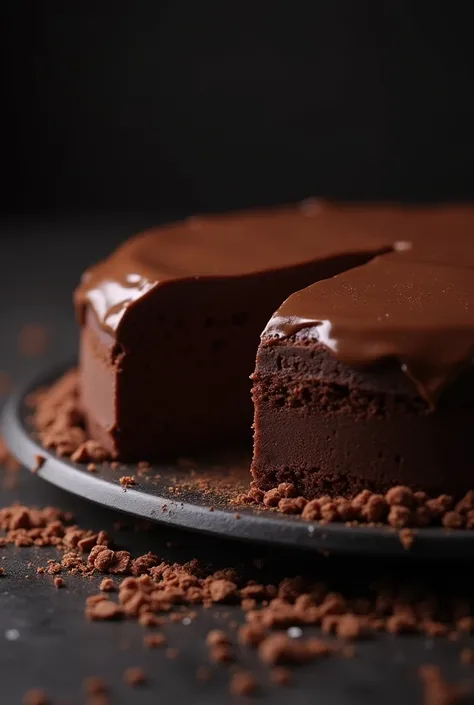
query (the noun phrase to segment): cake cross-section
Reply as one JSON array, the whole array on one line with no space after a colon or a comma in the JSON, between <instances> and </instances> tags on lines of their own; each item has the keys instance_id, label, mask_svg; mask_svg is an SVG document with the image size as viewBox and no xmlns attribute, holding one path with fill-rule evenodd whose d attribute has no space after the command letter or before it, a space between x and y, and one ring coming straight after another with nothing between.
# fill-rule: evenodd
<instances>
[{"instance_id":1,"label":"cake cross-section","mask_svg":"<svg viewBox=\"0 0 474 705\"><path fill-rule=\"evenodd\" d=\"M447 492L458 494L473 487L474 453L471 436L474 422L474 268L413 261L402 253L383 255L366 264L303 289L286 299L270 320L262 336L253 377L253 397L255 405L253 479L265 491L283 482L291 482L307 499L323 494L353 495L364 488L382 492L394 485L402 484L434 493Z\"/></svg>"}]
</instances>

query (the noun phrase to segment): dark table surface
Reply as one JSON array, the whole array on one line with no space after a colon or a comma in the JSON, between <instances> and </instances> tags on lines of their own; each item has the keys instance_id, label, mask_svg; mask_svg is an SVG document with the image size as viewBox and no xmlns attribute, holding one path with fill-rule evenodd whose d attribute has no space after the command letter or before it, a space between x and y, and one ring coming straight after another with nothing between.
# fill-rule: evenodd
<instances>
[{"instance_id":1,"label":"dark table surface","mask_svg":"<svg viewBox=\"0 0 474 705\"><path fill-rule=\"evenodd\" d=\"M179 649L179 658L168 660L164 650L147 650L143 644L144 629L135 622L93 623L84 620L84 598L96 592L100 578L87 579L65 575L65 588L55 589L51 576L37 575L36 567L57 556L54 550L6 547L0 553L6 575L0 579L0 705L17 705L28 688L43 687L54 703L65 702L77 705L86 702L81 685L85 676L101 676L110 684L112 705L190 702L208 704L234 702L228 691L229 666L213 666L214 676L207 684L197 682L196 667L209 664L204 640L208 629L227 625L226 615L235 611L235 619L242 620L240 608L202 610L192 625L172 624L163 627L169 646ZM2 223L0 234L0 318L1 326L0 369L9 373L17 384L29 376L75 355L77 335L70 294L84 267L105 254L126 236L156 220L151 216L94 219L83 217L17 220ZM354 659L333 658L297 669L293 683L283 689L269 683L268 670L258 664L250 649L238 651L238 662L253 671L262 687L254 702L337 705L409 705L423 702L417 670L420 663L440 664L448 681L469 678L469 671L460 664L459 651L468 641L454 643L417 636L395 638L383 635L373 640L357 643ZM243 566L249 575L261 580L262 572L255 573L254 559L264 559L264 578L273 581L310 570L318 580L329 581L345 590L372 581L375 576L389 572L410 577L421 576L433 585L441 575L471 594L468 565L428 563L406 559L389 564L383 561L317 557L309 554L297 554L184 533L157 525L151 532L125 531L115 536L120 544L137 555L150 550L172 562L197 557L218 567ZM117 514L68 495L22 469L13 479L2 471L1 506L5 506L16 500L29 505L52 505L73 511L80 526L111 529ZM40 358L25 358L18 353L18 335L23 325L32 323L46 324L51 333L51 344L47 354ZM122 682L122 673L128 666L142 666L150 679L147 685L133 690Z\"/></svg>"}]
</instances>

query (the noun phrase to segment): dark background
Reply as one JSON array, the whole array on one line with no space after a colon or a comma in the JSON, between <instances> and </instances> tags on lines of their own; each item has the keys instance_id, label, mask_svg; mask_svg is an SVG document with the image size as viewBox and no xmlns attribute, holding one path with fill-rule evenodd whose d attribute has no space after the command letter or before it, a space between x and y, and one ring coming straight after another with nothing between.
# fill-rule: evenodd
<instances>
[{"instance_id":1,"label":"dark background","mask_svg":"<svg viewBox=\"0 0 474 705\"><path fill-rule=\"evenodd\" d=\"M472 199L474 192L474 92L474 45L472 38L474 7L472 2L425 3L408 0L334 0L290 1L144 0L67 0L1 0L3 128L2 132L3 208L7 212L70 211L185 213L291 200L316 195L355 199Z\"/></svg>"}]
</instances>

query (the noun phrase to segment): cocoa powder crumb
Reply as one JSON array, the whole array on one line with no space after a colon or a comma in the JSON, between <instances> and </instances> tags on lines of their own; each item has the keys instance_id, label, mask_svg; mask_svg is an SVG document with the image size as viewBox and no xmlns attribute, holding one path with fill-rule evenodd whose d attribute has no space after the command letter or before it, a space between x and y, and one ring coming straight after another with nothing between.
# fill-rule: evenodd
<instances>
[{"instance_id":1,"label":"cocoa powder crumb","mask_svg":"<svg viewBox=\"0 0 474 705\"><path fill-rule=\"evenodd\" d=\"M101 462L107 459L109 456L108 452L96 441L92 440L86 440L78 446L78 447L71 455L72 462L85 463L93 462L91 463Z\"/></svg>"},{"instance_id":2,"label":"cocoa powder crumb","mask_svg":"<svg viewBox=\"0 0 474 705\"><path fill-rule=\"evenodd\" d=\"M295 497L293 498L282 498L278 504L278 508L281 513L288 514L301 514L307 502L303 497Z\"/></svg>"},{"instance_id":3,"label":"cocoa powder crumb","mask_svg":"<svg viewBox=\"0 0 474 705\"><path fill-rule=\"evenodd\" d=\"M411 510L407 507L399 505L393 505L390 509L388 516L388 522L390 526L401 529L409 526L413 519L413 514Z\"/></svg>"},{"instance_id":4,"label":"cocoa powder crumb","mask_svg":"<svg viewBox=\"0 0 474 705\"><path fill-rule=\"evenodd\" d=\"M302 513L303 518L310 521L318 521L321 517L321 512L320 505L318 500L310 500L305 506Z\"/></svg>"},{"instance_id":5,"label":"cocoa powder crumb","mask_svg":"<svg viewBox=\"0 0 474 705\"><path fill-rule=\"evenodd\" d=\"M320 639L309 639L305 641L292 639L283 633L277 633L267 637L261 642L258 652L260 660L265 664L270 665L279 665L283 663L302 663L314 660L331 653L331 647Z\"/></svg>"},{"instance_id":6,"label":"cocoa powder crumb","mask_svg":"<svg viewBox=\"0 0 474 705\"><path fill-rule=\"evenodd\" d=\"M226 663L230 662L234 660L234 658L231 646L227 644L218 644L212 646L210 650L210 656L211 660L217 663Z\"/></svg>"},{"instance_id":7,"label":"cocoa powder crumb","mask_svg":"<svg viewBox=\"0 0 474 705\"><path fill-rule=\"evenodd\" d=\"M460 632L467 633L472 633L474 630L474 617L469 615L465 615L467 616L462 617L457 620L457 628Z\"/></svg>"},{"instance_id":8,"label":"cocoa powder crumb","mask_svg":"<svg viewBox=\"0 0 474 705\"><path fill-rule=\"evenodd\" d=\"M133 486L137 483L134 476L123 476L119 478L119 482L125 490L125 488Z\"/></svg>"},{"instance_id":9,"label":"cocoa powder crumb","mask_svg":"<svg viewBox=\"0 0 474 705\"><path fill-rule=\"evenodd\" d=\"M414 542L415 536L413 529L407 529L401 529L399 533L400 542L405 550L409 550L412 546Z\"/></svg>"},{"instance_id":10,"label":"cocoa powder crumb","mask_svg":"<svg viewBox=\"0 0 474 705\"><path fill-rule=\"evenodd\" d=\"M56 577L55 577L53 582L55 587L58 588L64 587L65 584L63 578L62 578L58 576Z\"/></svg>"},{"instance_id":11,"label":"cocoa powder crumb","mask_svg":"<svg viewBox=\"0 0 474 705\"><path fill-rule=\"evenodd\" d=\"M277 488L279 493L282 498L293 498L297 496L296 487L291 483L285 482L287 483L280 483Z\"/></svg>"},{"instance_id":12,"label":"cocoa powder crumb","mask_svg":"<svg viewBox=\"0 0 474 705\"><path fill-rule=\"evenodd\" d=\"M224 579L213 579L210 583L209 587L211 599L214 602L224 603L232 600L237 597L237 586L234 582Z\"/></svg>"},{"instance_id":13,"label":"cocoa powder crumb","mask_svg":"<svg viewBox=\"0 0 474 705\"><path fill-rule=\"evenodd\" d=\"M459 512L453 511L448 511L442 518L442 524L445 528L454 529L459 529L463 526L464 522L464 517Z\"/></svg>"},{"instance_id":14,"label":"cocoa powder crumb","mask_svg":"<svg viewBox=\"0 0 474 705\"><path fill-rule=\"evenodd\" d=\"M403 506L409 508L413 506L415 499L412 491L409 487L403 486L394 486L386 493L385 498L387 502L390 506L398 505L399 506Z\"/></svg>"},{"instance_id":15,"label":"cocoa powder crumb","mask_svg":"<svg viewBox=\"0 0 474 705\"><path fill-rule=\"evenodd\" d=\"M86 617L91 620L95 621L110 620L114 620L123 616L123 612L119 605L111 601L105 599L91 605L86 608Z\"/></svg>"},{"instance_id":16,"label":"cocoa powder crumb","mask_svg":"<svg viewBox=\"0 0 474 705\"><path fill-rule=\"evenodd\" d=\"M282 498L277 488L265 492L263 499L263 504L268 507L277 507L279 503Z\"/></svg>"},{"instance_id":17,"label":"cocoa powder crumb","mask_svg":"<svg viewBox=\"0 0 474 705\"><path fill-rule=\"evenodd\" d=\"M417 626L415 618L408 614L396 614L387 619L385 627L387 632L397 635L397 634L410 633L417 631Z\"/></svg>"},{"instance_id":18,"label":"cocoa powder crumb","mask_svg":"<svg viewBox=\"0 0 474 705\"><path fill-rule=\"evenodd\" d=\"M144 637L144 644L149 648L157 648L161 647L166 643L166 639L164 635L159 633L154 634L149 634Z\"/></svg>"},{"instance_id":19,"label":"cocoa powder crumb","mask_svg":"<svg viewBox=\"0 0 474 705\"><path fill-rule=\"evenodd\" d=\"M248 696L253 694L257 689L257 682L251 673L247 671L238 671L231 676L229 686L229 690L232 695L243 696Z\"/></svg>"},{"instance_id":20,"label":"cocoa powder crumb","mask_svg":"<svg viewBox=\"0 0 474 705\"><path fill-rule=\"evenodd\" d=\"M99 588L101 591L110 592L115 590L115 584L112 579L109 577L108 578L104 578L101 582Z\"/></svg>"},{"instance_id":21,"label":"cocoa powder crumb","mask_svg":"<svg viewBox=\"0 0 474 705\"><path fill-rule=\"evenodd\" d=\"M264 628L257 624L244 624L239 628L238 633L238 639L241 644L245 646L254 647L258 646L262 642L265 637L266 632Z\"/></svg>"},{"instance_id":22,"label":"cocoa powder crumb","mask_svg":"<svg viewBox=\"0 0 474 705\"><path fill-rule=\"evenodd\" d=\"M367 620L351 613L338 617L336 624L336 634L343 639L357 639L366 634L367 632Z\"/></svg>"},{"instance_id":23,"label":"cocoa powder crumb","mask_svg":"<svg viewBox=\"0 0 474 705\"><path fill-rule=\"evenodd\" d=\"M231 643L228 634L222 630L215 629L210 631L207 635L206 640L207 645L211 647L224 645L228 645Z\"/></svg>"},{"instance_id":24,"label":"cocoa powder crumb","mask_svg":"<svg viewBox=\"0 0 474 705\"><path fill-rule=\"evenodd\" d=\"M129 667L124 671L123 678L124 682L133 687L138 687L136 686L143 685L146 681L146 675L144 671L141 667Z\"/></svg>"}]
</instances>

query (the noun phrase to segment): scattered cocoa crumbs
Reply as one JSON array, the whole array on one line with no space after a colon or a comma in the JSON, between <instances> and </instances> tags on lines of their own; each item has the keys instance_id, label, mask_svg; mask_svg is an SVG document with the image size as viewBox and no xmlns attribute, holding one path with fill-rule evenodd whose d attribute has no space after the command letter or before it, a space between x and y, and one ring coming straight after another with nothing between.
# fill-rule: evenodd
<instances>
[{"instance_id":1,"label":"scattered cocoa crumbs","mask_svg":"<svg viewBox=\"0 0 474 705\"><path fill-rule=\"evenodd\" d=\"M140 667L130 667L125 670L123 676L123 680L129 685L135 687L141 685L145 683L147 679L144 670Z\"/></svg>"},{"instance_id":2,"label":"scattered cocoa crumbs","mask_svg":"<svg viewBox=\"0 0 474 705\"><path fill-rule=\"evenodd\" d=\"M119 480L120 484L125 488L132 486L136 484L136 481L134 476L121 476Z\"/></svg>"},{"instance_id":3,"label":"scattered cocoa crumbs","mask_svg":"<svg viewBox=\"0 0 474 705\"><path fill-rule=\"evenodd\" d=\"M218 644L210 647L210 656L211 660L217 663L228 663L234 660L234 656L233 651L230 645L226 644Z\"/></svg>"},{"instance_id":4,"label":"scattered cocoa crumbs","mask_svg":"<svg viewBox=\"0 0 474 705\"><path fill-rule=\"evenodd\" d=\"M104 600L94 604L88 605L86 609L85 614L88 619L93 621L114 620L123 616L123 611L117 604L111 601Z\"/></svg>"},{"instance_id":5,"label":"scattered cocoa crumbs","mask_svg":"<svg viewBox=\"0 0 474 705\"><path fill-rule=\"evenodd\" d=\"M115 589L115 584L111 578L104 578L101 582L99 588L101 591L110 592L114 591L116 588Z\"/></svg>"},{"instance_id":6,"label":"scattered cocoa crumbs","mask_svg":"<svg viewBox=\"0 0 474 705\"><path fill-rule=\"evenodd\" d=\"M415 533L413 529L402 529L399 533L399 537L403 547L407 550L411 548L414 542L415 538Z\"/></svg>"},{"instance_id":7,"label":"scattered cocoa crumbs","mask_svg":"<svg viewBox=\"0 0 474 705\"><path fill-rule=\"evenodd\" d=\"M144 637L144 644L149 648L157 648L162 647L166 642L166 637L162 634L149 634Z\"/></svg>"},{"instance_id":8,"label":"scattered cocoa crumbs","mask_svg":"<svg viewBox=\"0 0 474 705\"><path fill-rule=\"evenodd\" d=\"M40 440L46 448L56 451L57 455L61 457L69 457L74 462L87 463L90 472L94 472L96 463L102 462L110 459L109 453L97 442L88 438L85 429L85 419L79 403L77 370L71 370L49 389L40 391L30 396L29 405L34 409L33 418L33 423Z\"/></svg>"},{"instance_id":9,"label":"scattered cocoa crumbs","mask_svg":"<svg viewBox=\"0 0 474 705\"><path fill-rule=\"evenodd\" d=\"M48 560L48 565L47 572L51 575L56 575L61 572L62 567L61 563L54 561L52 559Z\"/></svg>"},{"instance_id":10,"label":"scattered cocoa crumbs","mask_svg":"<svg viewBox=\"0 0 474 705\"><path fill-rule=\"evenodd\" d=\"M257 689L257 683L252 674L247 671L238 671L231 676L229 684L229 690L232 695L243 696L248 696L253 694Z\"/></svg>"},{"instance_id":11,"label":"scattered cocoa crumbs","mask_svg":"<svg viewBox=\"0 0 474 705\"><path fill-rule=\"evenodd\" d=\"M71 460L74 462L86 463L91 462L101 462L108 459L109 455L105 449L96 441L92 440L86 440L78 446L76 450L71 455Z\"/></svg>"},{"instance_id":12,"label":"scattered cocoa crumbs","mask_svg":"<svg viewBox=\"0 0 474 705\"><path fill-rule=\"evenodd\" d=\"M247 493L238 495L231 503L235 505L252 505L271 508L285 514L300 515L303 519L322 523L343 522L350 526L361 524L378 525L387 525L400 530L400 539L405 548L410 548L415 536L410 529L431 526L442 526L449 529L474 528L474 490L470 491L456 503L452 497L445 495L430 497L423 492L413 492L410 488L403 486L395 486L384 495L377 494L365 489L353 498L324 496L308 501L304 498L296 495L294 486L289 483L282 483L276 487L264 492L252 483Z\"/></svg>"},{"instance_id":13,"label":"scattered cocoa crumbs","mask_svg":"<svg viewBox=\"0 0 474 705\"><path fill-rule=\"evenodd\" d=\"M367 621L366 617L349 613L337 618L336 627L336 634L341 638L350 640L355 639L359 639L367 633Z\"/></svg>"},{"instance_id":14,"label":"scattered cocoa crumbs","mask_svg":"<svg viewBox=\"0 0 474 705\"><path fill-rule=\"evenodd\" d=\"M45 692L41 689L35 689L37 688L29 690L24 696L23 699L23 705L50 705L50 701Z\"/></svg>"},{"instance_id":15,"label":"scattered cocoa crumbs","mask_svg":"<svg viewBox=\"0 0 474 705\"><path fill-rule=\"evenodd\" d=\"M451 637L474 632L474 618L470 601L446 601L417 587L412 589L403 582L386 582L374 586L369 594L352 596L332 591L328 585L302 577L288 577L274 585L247 581L233 568L212 572L195 560L183 564L167 563L151 552L134 558L129 552L111 548L111 538L104 532L91 532L72 524L72 517L53 508L38 509L15 505L0 510L0 527L6 534L5 542L29 546L40 540L40 545L54 546L61 554L58 560L49 559L46 571L62 581L58 574L68 572L88 576L102 573L120 575L116 580L117 596L106 594L114 583L109 576L102 578L100 593L91 595L86 601L85 614L91 620L135 619L145 627L154 627L173 620L180 622L195 615L195 606L232 603L240 605L245 623L237 627L237 640L242 646L254 648L259 659L272 668L271 679L287 682L288 673L273 670L283 664L303 663L330 656L349 657L355 652L347 642L384 632L395 634L415 632L432 637ZM218 663L232 663L236 656L228 632L216 628L207 635L210 659ZM145 635L144 643L149 649L165 645L165 637L159 633ZM319 627L324 634L335 635L330 639L307 637L303 630L309 626ZM471 663L472 655L468 650L459 657L465 663ZM169 648L164 652L169 659L178 656L177 649ZM455 701L444 700L441 705Z\"/></svg>"},{"instance_id":16,"label":"scattered cocoa crumbs","mask_svg":"<svg viewBox=\"0 0 474 705\"><path fill-rule=\"evenodd\" d=\"M439 668L433 665L425 665L419 668L419 676L422 680L423 688L424 705L460 705L465 703L472 691L466 683L457 683L453 684L447 683L443 677Z\"/></svg>"},{"instance_id":17,"label":"scattered cocoa crumbs","mask_svg":"<svg viewBox=\"0 0 474 705\"><path fill-rule=\"evenodd\" d=\"M266 633L264 628L258 624L244 624L239 628L238 633L238 639L241 644L245 646L255 647L259 645L264 638Z\"/></svg>"},{"instance_id":18,"label":"scattered cocoa crumbs","mask_svg":"<svg viewBox=\"0 0 474 705\"><path fill-rule=\"evenodd\" d=\"M212 630L207 634L206 641L207 645L211 647L217 646L226 645L226 646L230 644L230 639L226 632L219 630Z\"/></svg>"},{"instance_id":19,"label":"scattered cocoa crumbs","mask_svg":"<svg viewBox=\"0 0 474 705\"><path fill-rule=\"evenodd\" d=\"M57 589L58 588L64 587L64 583L65 585L63 578L56 576L54 579L54 585Z\"/></svg>"},{"instance_id":20,"label":"scattered cocoa crumbs","mask_svg":"<svg viewBox=\"0 0 474 705\"><path fill-rule=\"evenodd\" d=\"M260 660L267 665L278 665L286 663L305 663L328 655L335 652L335 647L331 644L320 639L312 638L305 640L296 640L291 638L285 633L280 632L271 635L264 639L260 644L258 652Z\"/></svg>"}]
</instances>

